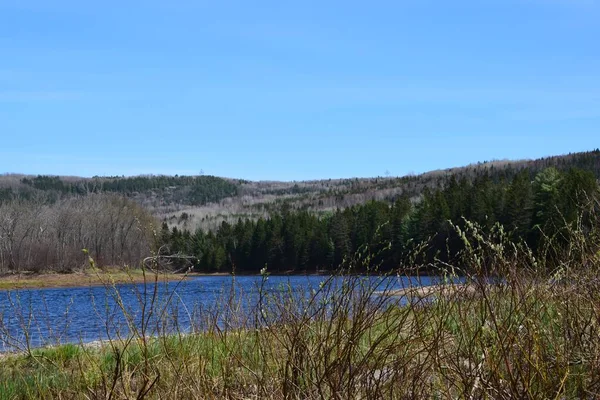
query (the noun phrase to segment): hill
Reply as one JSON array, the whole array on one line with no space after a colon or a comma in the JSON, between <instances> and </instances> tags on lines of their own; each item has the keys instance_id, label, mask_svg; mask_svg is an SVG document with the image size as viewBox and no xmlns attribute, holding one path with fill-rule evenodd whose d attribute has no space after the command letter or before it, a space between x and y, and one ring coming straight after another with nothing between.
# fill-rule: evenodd
<instances>
[{"instance_id":1,"label":"hill","mask_svg":"<svg viewBox=\"0 0 600 400\"><path fill-rule=\"evenodd\" d=\"M588 212L582 214L592 198L595 213L599 205L600 150L531 160L485 162L412 176L321 180L297 182L255 182L206 176L73 177L6 175L0 177L0 272L22 271L75 270L87 263L80 249L87 249L100 266L132 265L159 248L170 254L183 254L194 257L196 271L213 272L241 271L255 272L267 264L276 272L327 270L338 266L365 246L379 255L378 261L386 268L396 268L411 252L415 243L427 243L428 248L420 254L429 259L449 259L458 255L463 248L455 228L467 229L467 219L490 233L498 222L508 230L511 240L524 240L531 249L541 252L547 244L546 235L560 236L574 224L591 223Z\"/></svg>"},{"instance_id":2,"label":"hill","mask_svg":"<svg viewBox=\"0 0 600 400\"><path fill-rule=\"evenodd\" d=\"M313 180L288 182L274 181L251 181L210 176L178 176L152 175L128 177L95 177L91 178L38 175L6 174L0 176L0 202L15 198L34 199L46 202L54 202L61 198L87 195L91 193L118 193L134 200L170 226L192 230L199 229L214 230L224 221L234 222L241 218L257 219L285 209L305 210L311 213L320 214L376 200L391 203L401 197L407 197L418 202L425 189L435 190L445 188L452 178L471 182L486 173L493 182L510 181L521 171L526 169L531 179L545 168L552 167L564 172L571 168L577 168L592 172L596 178L600 178L600 149L592 151L553 156L530 160L495 160L408 176Z\"/></svg>"}]
</instances>

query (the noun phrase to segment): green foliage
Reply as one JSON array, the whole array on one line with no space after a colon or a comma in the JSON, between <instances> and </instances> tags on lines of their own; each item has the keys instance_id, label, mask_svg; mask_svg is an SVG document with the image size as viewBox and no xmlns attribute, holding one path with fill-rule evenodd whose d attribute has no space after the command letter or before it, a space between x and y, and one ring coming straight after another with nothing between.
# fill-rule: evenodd
<instances>
[{"instance_id":1,"label":"green foliage","mask_svg":"<svg viewBox=\"0 0 600 400\"><path fill-rule=\"evenodd\" d=\"M162 235L163 243L173 251L194 255L199 261L196 266L197 271L257 272L266 264L274 272L298 272L330 270L358 250L365 247L379 254L378 259L384 269L397 268L410 255L415 243L427 242L427 250L421 255L422 261L439 259L450 261L463 250L464 244L451 226L463 227L464 219L472 221L490 232L497 223L504 225L514 240L527 240L532 249L542 249L544 241L541 231L551 236L577 221L583 208L598 195L598 184L592 172L572 168L563 173L552 166L536 174L534 181L530 179L532 170L522 169L510 179L494 176L485 172L471 181L451 179L445 187L435 190L425 189L419 202L414 203L407 197L400 197L393 204L383 201L372 201L320 216L305 210L295 210L288 205L267 219L240 219L234 224L223 222L215 233L173 231L171 235Z\"/></svg>"},{"instance_id":2,"label":"green foliage","mask_svg":"<svg viewBox=\"0 0 600 400\"><path fill-rule=\"evenodd\" d=\"M531 225L533 213L533 195L531 182L529 178L529 171L523 170L515 176L513 180L508 186L506 193L505 204L501 221L507 228L513 231L516 237L526 237Z\"/></svg>"},{"instance_id":3,"label":"green foliage","mask_svg":"<svg viewBox=\"0 0 600 400\"><path fill-rule=\"evenodd\" d=\"M561 193L560 187L562 182L562 176L557 169L551 167L541 172L536 176L533 184L534 196L534 223L539 226L545 229L558 226L560 223L559 219L561 218L559 206L561 201L560 197Z\"/></svg>"}]
</instances>

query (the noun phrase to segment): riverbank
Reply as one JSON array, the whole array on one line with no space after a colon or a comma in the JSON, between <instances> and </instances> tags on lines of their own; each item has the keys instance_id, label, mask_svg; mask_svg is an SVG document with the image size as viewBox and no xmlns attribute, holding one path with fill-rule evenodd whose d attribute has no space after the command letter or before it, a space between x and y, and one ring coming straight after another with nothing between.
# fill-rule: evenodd
<instances>
[{"instance_id":1,"label":"riverbank","mask_svg":"<svg viewBox=\"0 0 600 400\"><path fill-rule=\"evenodd\" d=\"M139 269L106 268L104 269L90 269L86 271L81 271L69 273L40 273L42 274L29 273L15 274L0 276L0 290L52 288L83 287L133 283L156 282L164 282L182 280L200 276L211 276L230 275L228 274L207 274L191 273L187 274L175 273L166 273L162 272L157 274L151 271L145 271Z\"/></svg>"},{"instance_id":2,"label":"riverbank","mask_svg":"<svg viewBox=\"0 0 600 400\"><path fill-rule=\"evenodd\" d=\"M598 327L596 310L588 306L600 302L598 281L582 277L570 285L547 286L525 278L510 281L500 288L490 285L435 285L410 291L389 291L388 295L436 295L436 301L392 305L378 297L376 286L365 288L361 279L348 282L350 286L325 287L328 302L313 302L309 313L292 297L266 297L264 305L249 312L234 303L221 302L214 311L203 310L208 322L201 331L190 334L184 331L149 338L144 331L106 341L33 349L0 357L0 398L81 398L81 392L92 398L264 398L268 399L307 398L580 398L597 391L599 336L592 334ZM224 321L243 322L237 329ZM255 321L273 322L258 328Z\"/></svg>"}]
</instances>

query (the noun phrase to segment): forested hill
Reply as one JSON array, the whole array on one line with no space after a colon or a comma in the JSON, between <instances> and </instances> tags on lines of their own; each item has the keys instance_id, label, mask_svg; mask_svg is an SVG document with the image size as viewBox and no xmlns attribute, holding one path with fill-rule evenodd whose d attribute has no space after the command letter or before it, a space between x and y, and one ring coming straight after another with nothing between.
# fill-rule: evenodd
<instances>
[{"instance_id":1,"label":"forested hill","mask_svg":"<svg viewBox=\"0 0 600 400\"><path fill-rule=\"evenodd\" d=\"M170 204L193 205L200 205L212 202L217 202L225 198L237 196L241 182L212 176L170 176L160 175L125 177L96 177L92 178L64 177L42 175L34 176L21 176L12 174L0 178L0 202L16 198L29 199L36 199L48 202L53 202L62 197L79 196L95 193L118 193L135 199L143 205Z\"/></svg>"},{"instance_id":2,"label":"forested hill","mask_svg":"<svg viewBox=\"0 0 600 400\"><path fill-rule=\"evenodd\" d=\"M379 255L383 268L395 268L411 252L415 243L428 242L424 257L451 257L462 249L452 223L465 230L466 220L479 224L486 232L501 223L515 240L525 240L534 252L544 247L544 235L555 235L575 223L598 223L591 216L598 211L598 179L600 175L600 150L526 161L497 161L432 172L416 176L288 182L252 182L208 176L69 177L6 175L0 176L0 273L39 270L73 270L86 263L80 249L86 248L100 265L134 264L157 245L173 254L182 253L196 258L194 266L198 271L233 271L258 272L266 263L272 271L314 271L334 268L365 246ZM595 209L582 214L583 206L589 206L591 198ZM158 238L153 234L162 222ZM578 220L584 214L587 221Z\"/></svg>"},{"instance_id":3,"label":"forested hill","mask_svg":"<svg viewBox=\"0 0 600 400\"><path fill-rule=\"evenodd\" d=\"M49 176L45 175L31 176L8 174L0 176L0 203L14 199L29 199L51 203L63 198L83 196L93 193L116 193L131 198L171 226L192 230L197 228L215 230L223 221L234 222L240 217L254 219L265 218L286 208L320 214L361 204L373 200L393 202L401 196L416 199L423 195L425 189L437 189L446 187L452 180L472 182L485 173L493 182L511 181L518 172L526 168L531 179L544 168L554 167L559 171L565 172L574 167L591 172L596 178L600 178L600 150L549 157L533 160L481 162L467 166L400 177L386 177L320 180L293 182L262 181L256 182L207 176L176 176L154 175L127 177L96 177L90 178Z\"/></svg>"},{"instance_id":4,"label":"forested hill","mask_svg":"<svg viewBox=\"0 0 600 400\"><path fill-rule=\"evenodd\" d=\"M530 180L534 179L535 175L546 168L553 167L562 172L566 172L571 168L577 168L591 172L596 178L600 178L600 150L593 151L550 157L533 160L481 162L463 167L432 171L424 174L399 177L386 177L320 180L296 182L241 182L238 195L215 203L192 207L172 204L155 210L157 215L170 226L193 231L198 228L205 230L216 230L223 222L236 223L238 218L256 220L260 218L268 218L273 214L286 209L307 211L311 214L323 215L339 209L343 209L375 200L391 203L404 196L416 201L422 197L425 189L433 190L447 187L453 180L471 183L485 174L492 182L510 181L522 170L526 170Z\"/></svg>"},{"instance_id":5,"label":"forested hill","mask_svg":"<svg viewBox=\"0 0 600 400\"><path fill-rule=\"evenodd\" d=\"M436 188L425 187L418 199L403 193L393 202L372 200L365 203L320 214L284 207L281 212L274 212L267 218L240 218L234 223L224 222L215 230L183 230L163 224L160 241L171 253L193 255L198 259L194 267L199 271L257 272L265 265L273 272L300 272L331 271L358 254L366 254L370 267L377 265L382 269L389 270L414 265L410 260L417 248L421 266L441 259L460 269L462 252L476 245L478 238L493 235L496 239L525 243L534 255L547 258L546 266L553 268L551 255L575 254L582 249L570 249L570 235L585 232L595 232L600 222L600 195L597 176L591 170L571 166L564 171L550 165L540 170L534 169L541 162L509 174L507 168L496 174L484 169L472 177L465 175L451 176ZM355 264L362 272L367 265ZM480 266L486 264L486 259L479 259Z\"/></svg>"}]
</instances>

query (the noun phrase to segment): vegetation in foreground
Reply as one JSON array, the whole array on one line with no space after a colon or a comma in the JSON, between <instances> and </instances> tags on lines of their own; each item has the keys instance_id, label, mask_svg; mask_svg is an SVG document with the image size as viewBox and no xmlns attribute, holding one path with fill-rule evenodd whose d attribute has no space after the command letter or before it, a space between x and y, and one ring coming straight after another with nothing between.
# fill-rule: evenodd
<instances>
[{"instance_id":1,"label":"vegetation in foreground","mask_svg":"<svg viewBox=\"0 0 600 400\"><path fill-rule=\"evenodd\" d=\"M409 289L400 297L358 276L348 277L343 285L334 285L330 279L308 297L299 297L292 287L275 294L264 293L250 313L241 307L232 296L213 310L204 310L193 333L147 337L143 324L131 336L93 346L68 345L43 349L21 349L23 353L4 356L0 361L0 398L269 398L273 399L444 398L531 398L594 398L600 396L600 280L600 225L592 225L576 224L556 240L547 242L547 251L535 255L524 242L514 242L499 225L488 231L475 224L465 223L464 228L455 227L466 246L457 257L469 267L468 286L452 284L454 275L465 271L445 261L437 261L435 267L448 281L427 295ZM370 266L376 258L365 248L344 265L349 268Z\"/></svg>"}]
</instances>

